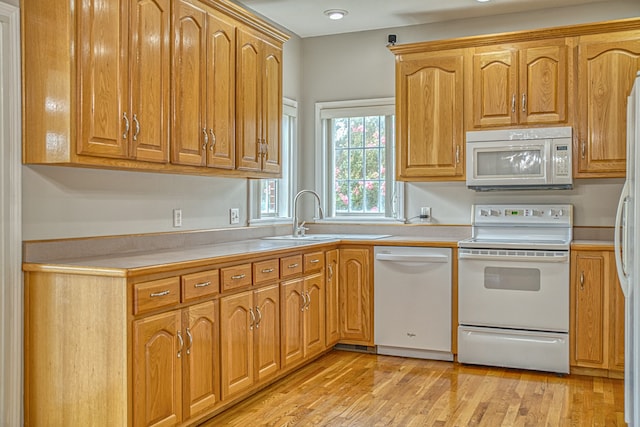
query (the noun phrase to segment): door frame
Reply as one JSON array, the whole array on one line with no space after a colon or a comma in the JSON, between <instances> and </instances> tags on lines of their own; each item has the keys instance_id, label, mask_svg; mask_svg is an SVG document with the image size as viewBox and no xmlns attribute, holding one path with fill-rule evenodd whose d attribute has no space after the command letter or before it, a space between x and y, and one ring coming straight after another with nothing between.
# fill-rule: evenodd
<instances>
[{"instance_id":1,"label":"door frame","mask_svg":"<svg viewBox=\"0 0 640 427\"><path fill-rule=\"evenodd\" d=\"M0 101L0 190L0 272L0 307L2 314L0 321L0 347L4 349L4 357L0 357L0 375L4 380L0 385L0 425L23 425L23 279L21 266L22 262L21 183L21 108L19 8L0 0L0 70L0 86L5 95Z\"/></svg>"}]
</instances>

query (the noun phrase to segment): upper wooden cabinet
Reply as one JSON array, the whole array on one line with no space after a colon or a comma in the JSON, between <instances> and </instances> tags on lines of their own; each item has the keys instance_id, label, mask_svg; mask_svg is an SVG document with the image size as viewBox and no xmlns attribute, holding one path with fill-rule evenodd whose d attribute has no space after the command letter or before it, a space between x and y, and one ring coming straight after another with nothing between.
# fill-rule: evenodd
<instances>
[{"instance_id":1,"label":"upper wooden cabinet","mask_svg":"<svg viewBox=\"0 0 640 427\"><path fill-rule=\"evenodd\" d=\"M569 97L571 61L570 49L564 38L533 42L474 48L471 55L471 64L472 70L470 78L472 85L467 97L468 116L470 117L469 129L500 126L566 123L568 115L567 109Z\"/></svg>"},{"instance_id":2,"label":"upper wooden cabinet","mask_svg":"<svg viewBox=\"0 0 640 427\"><path fill-rule=\"evenodd\" d=\"M147 161L168 162L169 124L167 120L169 111L170 39L170 0L162 0L151 2L139 0L124 1L121 9L115 1L110 7L103 7L101 2L93 1L83 2L79 12L77 36L78 40L79 76L78 137L77 154L102 157L131 158Z\"/></svg>"},{"instance_id":3,"label":"upper wooden cabinet","mask_svg":"<svg viewBox=\"0 0 640 427\"><path fill-rule=\"evenodd\" d=\"M289 37L227 0L158 0L154 1L132 0L31 0L22 5L23 27L23 121L23 162L35 164L55 164L207 175L221 175L248 177L272 176L280 172L280 130L282 87L282 44ZM245 113L236 111L236 26L260 40L260 59L256 64L255 75L259 75L260 101L260 168L236 168L236 119Z\"/></svg>"},{"instance_id":4,"label":"upper wooden cabinet","mask_svg":"<svg viewBox=\"0 0 640 427\"><path fill-rule=\"evenodd\" d=\"M232 169L235 165L235 137L234 133L235 97L235 26L233 22L217 17L209 10L199 4L183 0L175 0L173 75L174 79L172 129L171 162L180 164Z\"/></svg>"},{"instance_id":5,"label":"upper wooden cabinet","mask_svg":"<svg viewBox=\"0 0 640 427\"><path fill-rule=\"evenodd\" d=\"M281 173L281 143L282 91L281 85L282 77L282 49L275 41L247 27L239 27L237 42L237 89L236 130L238 154L237 165L238 170L260 171L276 175Z\"/></svg>"},{"instance_id":6,"label":"upper wooden cabinet","mask_svg":"<svg viewBox=\"0 0 640 427\"><path fill-rule=\"evenodd\" d=\"M457 50L400 55L396 56L396 147L397 179L410 181L431 180L455 180L464 178L464 126L463 117L464 87L463 72L464 54L462 49Z\"/></svg>"},{"instance_id":7,"label":"upper wooden cabinet","mask_svg":"<svg viewBox=\"0 0 640 427\"><path fill-rule=\"evenodd\" d=\"M627 100L637 73L640 69L640 31L632 31L584 36L579 38L578 53L578 106L577 136L575 140L574 155L576 159L574 177L624 177L626 173L626 160Z\"/></svg>"}]
</instances>

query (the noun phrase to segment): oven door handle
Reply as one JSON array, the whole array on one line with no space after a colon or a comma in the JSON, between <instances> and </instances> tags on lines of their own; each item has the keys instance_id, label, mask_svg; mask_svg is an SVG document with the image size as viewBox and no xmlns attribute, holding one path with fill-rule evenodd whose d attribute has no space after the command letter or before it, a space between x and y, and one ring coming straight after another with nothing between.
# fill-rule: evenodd
<instances>
[{"instance_id":1,"label":"oven door handle","mask_svg":"<svg viewBox=\"0 0 640 427\"><path fill-rule=\"evenodd\" d=\"M459 259L472 260L487 260L498 261L527 262L552 263L559 263L568 262L569 258L568 252L566 255L554 256L529 256L507 255L472 254L463 253L459 253Z\"/></svg>"}]
</instances>

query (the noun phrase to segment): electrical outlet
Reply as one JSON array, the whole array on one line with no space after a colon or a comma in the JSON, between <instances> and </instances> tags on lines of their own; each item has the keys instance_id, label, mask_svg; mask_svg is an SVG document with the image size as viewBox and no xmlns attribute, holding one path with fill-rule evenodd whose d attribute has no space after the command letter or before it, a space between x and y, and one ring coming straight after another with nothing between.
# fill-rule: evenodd
<instances>
[{"instance_id":1,"label":"electrical outlet","mask_svg":"<svg viewBox=\"0 0 640 427\"><path fill-rule=\"evenodd\" d=\"M180 209L174 209L173 212L173 227L181 227L182 225L182 210Z\"/></svg>"},{"instance_id":2,"label":"electrical outlet","mask_svg":"<svg viewBox=\"0 0 640 427\"><path fill-rule=\"evenodd\" d=\"M420 210L420 218L423 219L431 219L431 207L421 207Z\"/></svg>"},{"instance_id":3,"label":"electrical outlet","mask_svg":"<svg viewBox=\"0 0 640 427\"><path fill-rule=\"evenodd\" d=\"M240 221L239 208L231 208L229 212L230 214L230 224L239 224Z\"/></svg>"}]
</instances>

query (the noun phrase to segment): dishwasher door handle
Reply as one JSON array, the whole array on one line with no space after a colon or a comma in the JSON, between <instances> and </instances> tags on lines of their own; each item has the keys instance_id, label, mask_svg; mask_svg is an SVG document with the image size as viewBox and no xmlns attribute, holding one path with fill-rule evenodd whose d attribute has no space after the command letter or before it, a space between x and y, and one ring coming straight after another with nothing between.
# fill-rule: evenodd
<instances>
[{"instance_id":1,"label":"dishwasher door handle","mask_svg":"<svg viewBox=\"0 0 640 427\"><path fill-rule=\"evenodd\" d=\"M419 255L397 254L380 253L376 255L376 260L382 261L403 262L426 263L445 263L449 262L449 256L445 255Z\"/></svg>"}]
</instances>

